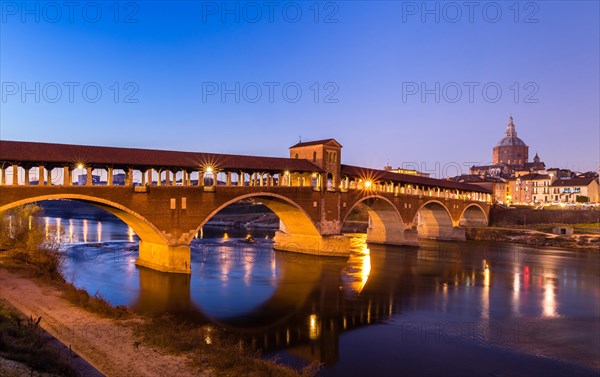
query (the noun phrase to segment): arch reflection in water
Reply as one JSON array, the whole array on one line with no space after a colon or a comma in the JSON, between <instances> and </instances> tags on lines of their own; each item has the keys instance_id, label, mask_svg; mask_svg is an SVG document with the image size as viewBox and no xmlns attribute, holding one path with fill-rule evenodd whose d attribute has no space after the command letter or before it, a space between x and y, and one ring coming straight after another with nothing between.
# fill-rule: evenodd
<instances>
[{"instance_id":1,"label":"arch reflection in water","mask_svg":"<svg viewBox=\"0 0 600 377\"><path fill-rule=\"evenodd\" d=\"M191 276L186 274L177 274L165 273L143 267L138 266L139 280L139 295L135 303L132 305L134 309L140 312L153 315L168 313L178 316L182 316L188 319L202 320L207 321L201 314L201 310L192 303L190 291L190 286Z\"/></svg>"}]
</instances>

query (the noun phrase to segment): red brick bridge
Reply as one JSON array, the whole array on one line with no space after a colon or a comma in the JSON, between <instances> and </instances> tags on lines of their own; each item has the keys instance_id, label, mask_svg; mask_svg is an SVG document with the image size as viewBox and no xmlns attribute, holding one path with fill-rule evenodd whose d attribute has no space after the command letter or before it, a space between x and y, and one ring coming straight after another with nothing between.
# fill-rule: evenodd
<instances>
[{"instance_id":1,"label":"red brick bridge","mask_svg":"<svg viewBox=\"0 0 600 377\"><path fill-rule=\"evenodd\" d=\"M348 238L342 235L342 225L350 212L361 205L369 214L368 242L397 245L418 245L417 238L464 240L464 225L487 225L491 199L490 193L482 187L450 181L341 164L341 145L332 139L296 144L290 148L290 158L280 158L74 145L8 141L0 141L0 212L24 204L46 200L67 199L88 202L113 214L129 225L140 238L138 264L163 271L190 273L190 242L208 220L225 207L243 199L252 198L270 208L280 219L280 229L273 240L275 249L322 255L348 255L350 247Z\"/></svg>"}]
</instances>

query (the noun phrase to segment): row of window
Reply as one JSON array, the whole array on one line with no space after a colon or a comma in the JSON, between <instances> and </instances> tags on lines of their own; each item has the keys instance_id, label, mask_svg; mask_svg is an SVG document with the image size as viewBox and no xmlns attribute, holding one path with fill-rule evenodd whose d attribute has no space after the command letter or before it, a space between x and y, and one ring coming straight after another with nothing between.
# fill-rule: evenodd
<instances>
[{"instance_id":1,"label":"row of window","mask_svg":"<svg viewBox=\"0 0 600 377\"><path fill-rule=\"evenodd\" d=\"M327 151L325 154L324 158L325 162L338 162L338 157L337 152L333 151ZM314 150L312 160L313 162L317 162L317 152L315 151ZM294 157L295 159L299 159L299 155L297 152Z\"/></svg>"}]
</instances>

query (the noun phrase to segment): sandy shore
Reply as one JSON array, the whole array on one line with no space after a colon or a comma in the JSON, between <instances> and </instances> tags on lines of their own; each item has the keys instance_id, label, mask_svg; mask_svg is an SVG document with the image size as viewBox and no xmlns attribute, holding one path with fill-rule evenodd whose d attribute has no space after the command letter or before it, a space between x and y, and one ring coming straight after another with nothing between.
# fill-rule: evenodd
<instances>
[{"instance_id":1,"label":"sandy shore","mask_svg":"<svg viewBox=\"0 0 600 377\"><path fill-rule=\"evenodd\" d=\"M119 321L103 318L73 305L61 297L61 293L57 288L37 283L0 267L0 297L8 301L27 316L42 317L40 325L49 333L75 352L99 371L107 376L193 376L206 375L188 365L188 360L183 356L168 355L162 351L141 344L137 345L136 340L127 324L137 320Z\"/></svg>"}]
</instances>

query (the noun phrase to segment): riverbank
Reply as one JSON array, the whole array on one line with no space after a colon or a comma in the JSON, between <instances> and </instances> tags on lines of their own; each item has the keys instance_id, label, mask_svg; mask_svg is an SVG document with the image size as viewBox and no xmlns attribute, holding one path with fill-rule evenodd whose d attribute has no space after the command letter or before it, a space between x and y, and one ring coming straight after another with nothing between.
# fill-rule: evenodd
<instances>
[{"instance_id":1,"label":"riverbank","mask_svg":"<svg viewBox=\"0 0 600 377\"><path fill-rule=\"evenodd\" d=\"M566 235L558 235L530 228L502 227L480 227L476 228L466 228L466 240L506 242L521 244L536 247L554 247L570 249L578 249L596 251L600 251L600 234L594 234L590 233Z\"/></svg>"},{"instance_id":2,"label":"riverbank","mask_svg":"<svg viewBox=\"0 0 600 377\"><path fill-rule=\"evenodd\" d=\"M39 326L83 358L98 371L107 376L163 376L167 375L190 376L206 376L211 375L189 365L189 360L184 356L170 355L161 350L138 343L138 339L133 335L132 326L143 319L133 318L125 321L121 321L105 318L78 307L64 299L61 290L53 285L39 280L35 280L23 273L12 272L0 266L0 298L8 302L27 317L41 318Z\"/></svg>"},{"instance_id":3,"label":"riverbank","mask_svg":"<svg viewBox=\"0 0 600 377\"><path fill-rule=\"evenodd\" d=\"M297 372L272 361L262 359L252 350L239 348L239 343L228 342L225 335L222 340L213 335L212 344L207 344L202 334L203 330L189 324L175 322L168 317L150 318L129 313L120 319L110 318L83 309L80 304L73 304L73 290L66 290L63 284L33 277L30 271L17 269L10 262L10 270L6 268L6 258L1 258L0 266L0 300L5 300L26 316L41 319L38 325L105 376L199 376L264 375L294 377L299 376ZM311 376L318 370L318 366L312 365L301 374ZM87 304L83 304L87 309L98 310ZM121 312L116 307L112 312ZM216 336L220 330L214 329Z\"/></svg>"}]
</instances>

